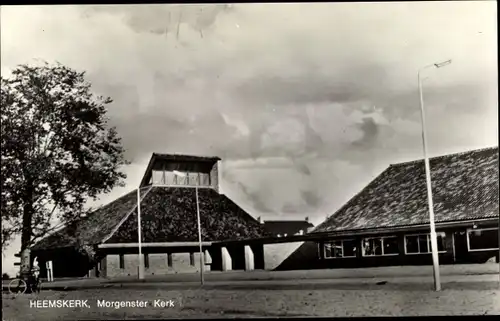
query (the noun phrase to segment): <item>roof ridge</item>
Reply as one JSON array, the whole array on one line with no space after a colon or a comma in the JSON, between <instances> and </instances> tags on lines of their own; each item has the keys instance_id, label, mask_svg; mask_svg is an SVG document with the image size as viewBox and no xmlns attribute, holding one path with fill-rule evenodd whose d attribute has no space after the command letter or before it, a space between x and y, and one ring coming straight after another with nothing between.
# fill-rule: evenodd
<instances>
[{"instance_id":1,"label":"roof ridge","mask_svg":"<svg viewBox=\"0 0 500 321\"><path fill-rule=\"evenodd\" d=\"M404 214L396 219L406 223L422 219L425 207L425 189L422 184L417 189L413 184L420 184L422 178L418 171L415 171L413 166L403 166L410 164L422 163L422 160L397 164L396 166L391 165L351 198L333 214L311 232L323 232L332 231L338 228L355 227L377 226L381 224L378 219L392 220L391 216L396 215L396 211ZM452 168L445 166L446 171L440 171L436 177L437 181L449 180L451 175L459 180L472 169L478 174L469 180L456 184L445 184L439 187L441 200L436 199L436 206L440 203L445 214L451 217L461 216L470 218L469 212L477 206L493 206L498 211L498 203L493 204L498 198L498 193L492 189L498 189L498 177L487 174L482 174L482 169L489 170L494 169L497 159L498 147L495 146L440 156L432 159L446 159L439 162L441 164L450 160L457 163L458 168ZM474 194L470 198L464 197L465 193L477 187L485 187L484 193L479 196ZM483 160L479 166L470 160ZM392 203L398 198L404 201L395 205ZM454 199L459 196L464 198L458 201ZM386 193L391 193L388 198ZM460 215L453 212L459 211ZM449 203L454 203L452 207Z\"/></svg>"},{"instance_id":2,"label":"roof ridge","mask_svg":"<svg viewBox=\"0 0 500 321\"><path fill-rule=\"evenodd\" d=\"M258 220L252 215L244 209L237 203L228 196L225 194L218 193L215 189L210 189L214 192L221 196L226 198L227 200L233 204L240 210L245 214L242 216L246 216L250 221L254 221L260 224Z\"/></svg>"},{"instance_id":3,"label":"roof ridge","mask_svg":"<svg viewBox=\"0 0 500 321\"><path fill-rule=\"evenodd\" d=\"M374 183L380 178L382 177L384 173L385 173L391 169L391 166L389 166L374 178L363 188L357 193L353 196L342 206L327 218L321 223L316 226L312 232L316 231L317 230L321 227L321 225L325 224L333 217L338 213L342 211L351 204L361 195Z\"/></svg>"},{"instance_id":4,"label":"roof ridge","mask_svg":"<svg viewBox=\"0 0 500 321\"><path fill-rule=\"evenodd\" d=\"M39 240L34 244L33 243L33 247L44 240L59 233L64 231L64 230L70 226L67 224L72 224L83 221L89 219L99 211L113 204L117 201L128 196L131 193L136 191L136 189L133 190L128 192L117 198L116 199L105 204L102 204L93 210L87 215L83 217L79 217L79 218L70 222L61 222L60 226L56 229Z\"/></svg>"},{"instance_id":5,"label":"roof ridge","mask_svg":"<svg viewBox=\"0 0 500 321\"><path fill-rule=\"evenodd\" d=\"M429 158L430 162L432 160L439 160L444 158L458 156L466 154L475 153L490 150L498 149L498 146L494 146L492 147L488 147L472 150L465 151L449 154L441 155ZM424 161L423 157L422 159L414 160L405 162L389 164L391 165L388 166L393 167L407 165L419 163Z\"/></svg>"},{"instance_id":6,"label":"roof ridge","mask_svg":"<svg viewBox=\"0 0 500 321\"><path fill-rule=\"evenodd\" d=\"M102 239L100 243L104 243L112 237L120 227L130 216L136 209L137 207L137 201L134 206L120 221L107 236ZM141 196L140 200L141 204L142 202L153 188L155 186L151 186L144 194L145 195ZM137 189L134 189L131 193L137 191ZM126 194L129 195L130 193Z\"/></svg>"},{"instance_id":7,"label":"roof ridge","mask_svg":"<svg viewBox=\"0 0 500 321\"><path fill-rule=\"evenodd\" d=\"M90 215L94 214L94 213L103 208L111 205L117 201L130 195L131 193L136 192L137 189L134 189L130 191L115 199L105 204L101 205L91 212Z\"/></svg>"}]
</instances>

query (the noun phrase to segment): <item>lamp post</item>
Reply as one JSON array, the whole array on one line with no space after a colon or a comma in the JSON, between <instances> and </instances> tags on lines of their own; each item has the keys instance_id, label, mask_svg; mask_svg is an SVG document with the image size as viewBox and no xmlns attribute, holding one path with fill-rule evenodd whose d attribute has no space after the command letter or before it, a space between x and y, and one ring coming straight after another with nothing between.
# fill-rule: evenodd
<instances>
[{"instance_id":1,"label":"lamp post","mask_svg":"<svg viewBox=\"0 0 500 321\"><path fill-rule=\"evenodd\" d=\"M141 220L141 206L140 208L141 203L140 192L141 188L137 188L137 212L138 218L137 216L138 228L138 249L139 247L138 276L140 280L144 280L144 267L142 253L142 249Z\"/></svg>"},{"instance_id":2,"label":"lamp post","mask_svg":"<svg viewBox=\"0 0 500 321\"><path fill-rule=\"evenodd\" d=\"M137 220L138 224L137 228L138 232L138 250L139 254L138 259L138 276L140 280L144 280L144 268L142 252L142 240L141 213L141 193L140 193L142 189L149 188L149 189L146 193L146 194L151 190L152 186L145 186L141 187L137 187Z\"/></svg>"},{"instance_id":3,"label":"lamp post","mask_svg":"<svg viewBox=\"0 0 500 321\"><path fill-rule=\"evenodd\" d=\"M435 228L434 213L434 207L433 202L430 169L430 164L428 156L425 113L423 95L421 74L423 70L430 68L441 68L451 63L451 59L443 62L429 65L419 69L418 74L418 85L419 91L422 126L422 134L424 158L425 165L426 179L429 213L430 225L431 247L433 264L434 280L435 290L440 292L441 288L439 265L439 261L437 245L437 237Z\"/></svg>"},{"instance_id":4,"label":"lamp post","mask_svg":"<svg viewBox=\"0 0 500 321\"><path fill-rule=\"evenodd\" d=\"M204 258L202 246L201 224L200 219L199 201L198 192L198 187L196 184L195 186L196 203L197 211L197 217L198 239L199 243L200 265L200 281L203 286L204 283ZM175 171L173 171L174 175L175 175L179 177L186 177L186 174L181 172Z\"/></svg>"}]
</instances>

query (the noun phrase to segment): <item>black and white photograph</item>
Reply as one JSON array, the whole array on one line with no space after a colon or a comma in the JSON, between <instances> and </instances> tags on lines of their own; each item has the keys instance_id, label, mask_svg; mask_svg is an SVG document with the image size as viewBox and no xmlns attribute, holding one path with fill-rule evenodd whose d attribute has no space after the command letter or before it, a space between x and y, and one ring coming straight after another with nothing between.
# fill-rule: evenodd
<instances>
[{"instance_id":1,"label":"black and white photograph","mask_svg":"<svg viewBox=\"0 0 500 321\"><path fill-rule=\"evenodd\" d=\"M2 321L279 318L404 317L500 315L498 95L497 1L389 1L385 2L151 3L36 5L0 5L1 117Z\"/></svg>"}]
</instances>

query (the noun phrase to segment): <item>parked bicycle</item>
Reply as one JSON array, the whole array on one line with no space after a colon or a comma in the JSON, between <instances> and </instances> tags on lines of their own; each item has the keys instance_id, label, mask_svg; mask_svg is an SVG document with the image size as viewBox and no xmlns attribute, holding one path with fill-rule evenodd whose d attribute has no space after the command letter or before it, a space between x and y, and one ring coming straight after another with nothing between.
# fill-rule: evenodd
<instances>
[{"instance_id":1,"label":"parked bicycle","mask_svg":"<svg viewBox=\"0 0 500 321\"><path fill-rule=\"evenodd\" d=\"M8 289L11 294L17 295L27 293L40 293L42 285L42 281L39 277L39 271L31 271L31 273L25 278L20 277L19 275L14 279L9 282Z\"/></svg>"}]
</instances>

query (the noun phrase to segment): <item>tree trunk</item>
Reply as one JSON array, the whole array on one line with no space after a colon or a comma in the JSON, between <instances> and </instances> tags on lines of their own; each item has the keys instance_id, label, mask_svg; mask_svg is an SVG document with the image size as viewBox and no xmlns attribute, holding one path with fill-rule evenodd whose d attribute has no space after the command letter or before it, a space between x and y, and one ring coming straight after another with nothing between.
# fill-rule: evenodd
<instances>
[{"instance_id":1,"label":"tree trunk","mask_svg":"<svg viewBox=\"0 0 500 321\"><path fill-rule=\"evenodd\" d=\"M30 246L32 234L32 229L33 207L32 188L28 187L24 198L23 215L23 224L21 238L21 267L20 271L21 277L28 275L31 267L31 262L29 246Z\"/></svg>"},{"instance_id":2,"label":"tree trunk","mask_svg":"<svg viewBox=\"0 0 500 321\"><path fill-rule=\"evenodd\" d=\"M21 251L29 247L31 241L32 233L32 228L33 208L33 204L29 203L28 203L24 205L23 212L23 223L21 239Z\"/></svg>"}]
</instances>

